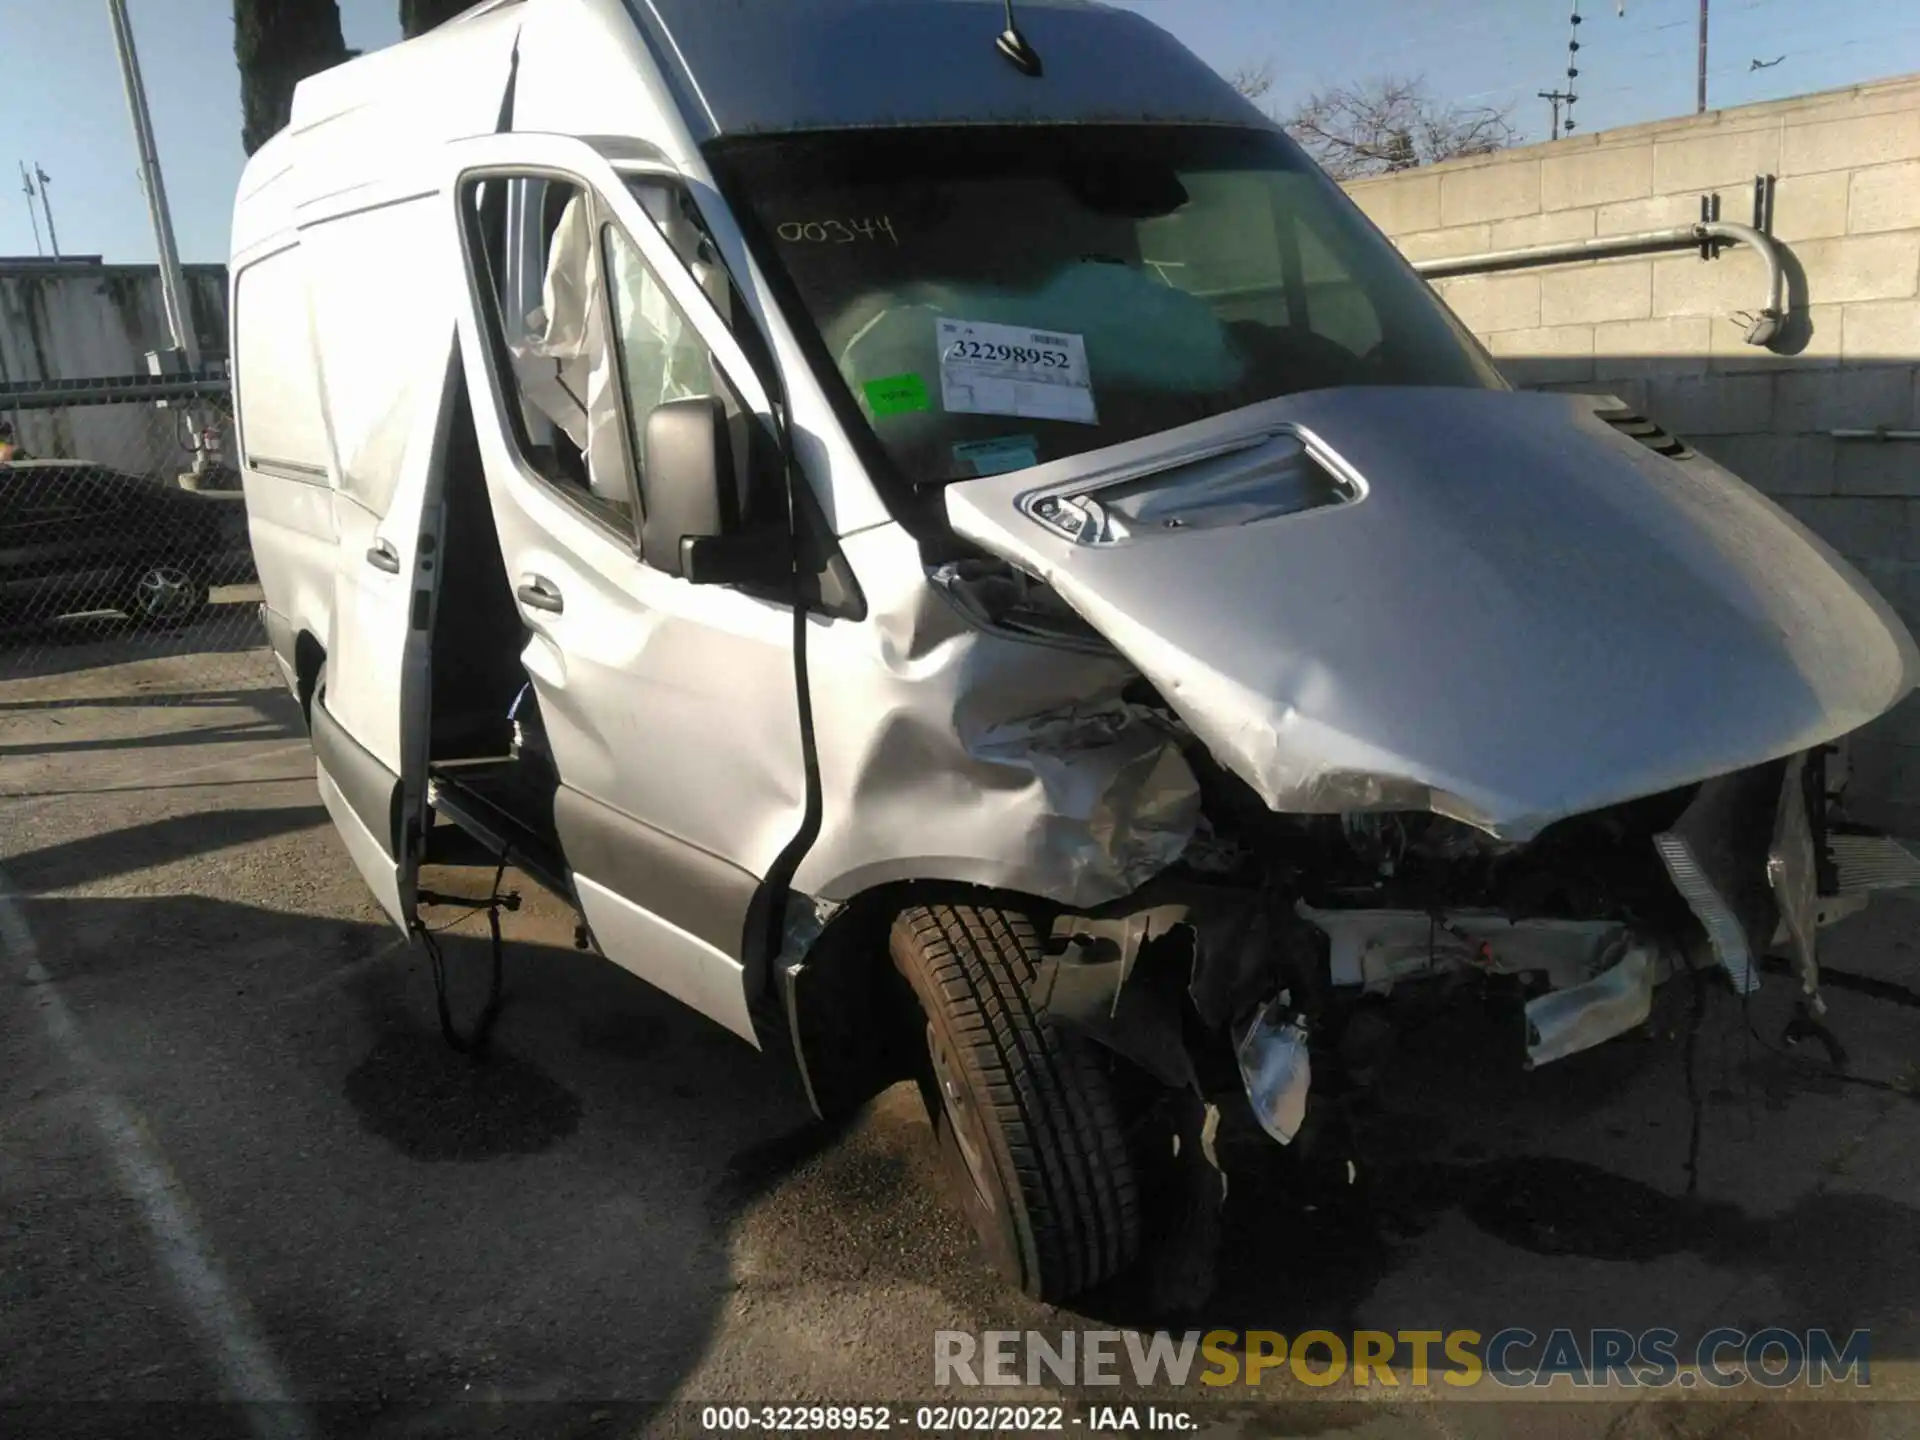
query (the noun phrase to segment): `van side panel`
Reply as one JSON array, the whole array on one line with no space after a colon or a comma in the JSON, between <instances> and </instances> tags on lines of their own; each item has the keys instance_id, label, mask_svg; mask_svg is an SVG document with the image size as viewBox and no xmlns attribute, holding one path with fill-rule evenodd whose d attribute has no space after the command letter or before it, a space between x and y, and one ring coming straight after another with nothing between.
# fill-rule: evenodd
<instances>
[{"instance_id":1,"label":"van side panel","mask_svg":"<svg viewBox=\"0 0 1920 1440\"><path fill-rule=\"evenodd\" d=\"M453 250L442 233L444 222L431 194L421 198L377 207L301 230L318 374L341 494L376 516L386 516L393 502L411 432L422 407L437 405L453 331L452 291L445 272Z\"/></svg>"},{"instance_id":2,"label":"van side panel","mask_svg":"<svg viewBox=\"0 0 1920 1440\"><path fill-rule=\"evenodd\" d=\"M234 274L232 312L236 421L250 538L268 612L267 628L278 660L291 681L296 638L303 629L324 640L330 612L335 543L329 452L314 369L300 246L290 242L238 268Z\"/></svg>"},{"instance_id":3,"label":"van side panel","mask_svg":"<svg viewBox=\"0 0 1920 1440\"><path fill-rule=\"evenodd\" d=\"M304 257L298 244L291 243L249 264L235 279L235 325L242 409L239 419L240 440L249 463L273 471L289 470L327 483L327 439L319 407L305 286Z\"/></svg>"},{"instance_id":4,"label":"van side panel","mask_svg":"<svg viewBox=\"0 0 1920 1440\"><path fill-rule=\"evenodd\" d=\"M425 737L427 642L411 587L423 535L438 527L441 426L455 343L454 280L444 207L433 191L412 200L380 205L302 226L302 240L321 391L336 477L333 530L338 538L333 580L327 706L334 720L395 777L406 776L425 759L409 751ZM369 558L377 551L392 557L385 567Z\"/></svg>"}]
</instances>

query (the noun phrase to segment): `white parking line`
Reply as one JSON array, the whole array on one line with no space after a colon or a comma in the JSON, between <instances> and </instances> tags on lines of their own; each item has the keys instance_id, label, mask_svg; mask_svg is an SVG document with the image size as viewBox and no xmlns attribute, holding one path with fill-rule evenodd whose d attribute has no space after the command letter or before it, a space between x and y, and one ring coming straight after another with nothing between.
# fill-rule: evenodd
<instances>
[{"instance_id":1,"label":"white parking line","mask_svg":"<svg viewBox=\"0 0 1920 1440\"><path fill-rule=\"evenodd\" d=\"M134 1110L109 1088L58 988L41 963L23 911L0 874L0 947L11 962L25 961L25 977L48 1036L85 1085L92 1119L108 1152L122 1191L140 1207L159 1259L174 1284L204 1347L218 1368L229 1400L244 1403L250 1427L263 1440L308 1440L315 1432L308 1413L299 1406L248 1312L244 1300L229 1289L190 1214L191 1202Z\"/></svg>"}]
</instances>

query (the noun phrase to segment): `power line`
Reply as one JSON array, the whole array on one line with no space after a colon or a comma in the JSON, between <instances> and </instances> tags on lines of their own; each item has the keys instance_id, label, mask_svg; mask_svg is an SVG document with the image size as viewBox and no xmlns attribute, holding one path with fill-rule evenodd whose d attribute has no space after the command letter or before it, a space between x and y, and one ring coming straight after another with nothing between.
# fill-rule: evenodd
<instances>
[{"instance_id":1,"label":"power line","mask_svg":"<svg viewBox=\"0 0 1920 1440\"><path fill-rule=\"evenodd\" d=\"M1489 45L1472 44L1475 67L1511 73L1536 62L1540 45L1498 13L1439 25L1405 30L1392 42L1334 56L1343 72L1354 79L1392 68L1397 58L1411 51L1428 51L1460 44L1495 27L1504 25L1506 33ZM1628 22L1610 30L1629 42L1665 36L1671 31L1695 24L1695 16L1649 24ZM1657 44L1619 53L1607 48L1591 53L1601 55L1608 69L1636 60L1672 57L1674 49L1670 39L1659 39ZM1522 81L1457 96L1438 95L1439 100L1459 103L1520 93L1526 82ZM1721 15L1747 13L1775 4L1779 0L1721 0ZM1562 106L1568 93L1580 99L1581 87L1568 85L1560 93ZM1563 131L1556 106L1550 136ZM1165 4L1168 0L1129 0L1133 5ZM1552 106L1553 90L1533 92ZM1585 98L1594 99L1597 92L1585 86ZM1307 73L1281 79L1308 80ZM1312 69L1325 71L1325 60ZM1592 49L1583 39L1583 49Z\"/></svg>"},{"instance_id":2,"label":"power line","mask_svg":"<svg viewBox=\"0 0 1920 1440\"><path fill-rule=\"evenodd\" d=\"M1609 57L1618 62L1669 57L1674 53L1671 42L1663 41L1658 46ZM1698 16L1690 16L1684 19L1667 22L1649 28L1646 33L1651 34L1698 26ZM1723 20L1729 13L1738 14L1752 11L1775 0L1748 0L1745 4L1728 7L1723 0L1721 13Z\"/></svg>"},{"instance_id":3,"label":"power line","mask_svg":"<svg viewBox=\"0 0 1920 1440\"><path fill-rule=\"evenodd\" d=\"M1412 33L1393 43L1341 57L1341 68L1360 74L1393 57L1411 49L1429 50L1503 22L1501 16L1490 16ZM1474 58L1480 66L1511 69L1524 65L1526 53L1535 50L1535 43L1509 30L1508 44L1478 49ZM1579 99L1578 87L1570 82L1565 89L1537 90L1535 96L1548 102L1551 109L1550 138L1572 131L1574 116L1569 100ZM1674 46L1667 40L1653 46L1621 53L1600 51L1610 67L1638 60L1671 57ZM1645 38L1696 24L1695 16L1649 25L1626 27L1634 38ZM1524 80L1455 97L1441 96L1457 103L1520 92L1525 84ZM1775 3L1779 0L1748 0L1732 5L1722 0L1722 13L1744 14ZM1577 53L1587 47L1576 28L1569 49L1571 82L1581 74ZM1570 16L1576 27L1582 19ZM1562 105L1567 123L1562 125Z\"/></svg>"},{"instance_id":4,"label":"power line","mask_svg":"<svg viewBox=\"0 0 1920 1440\"><path fill-rule=\"evenodd\" d=\"M1363 52L1357 61L1346 61L1347 68L1355 68L1371 58L1418 45L1424 47L1491 22L1472 22L1409 38L1386 50ZM1653 46L1622 52L1605 49L1593 52L1612 65L1645 59L1665 58L1673 54L1672 42L1664 40ZM1511 60L1517 65L1521 52L1535 48L1532 43L1516 36L1516 43L1476 54L1477 61L1499 67ZM1652 25L1627 28L1631 38L1638 39L1697 24L1696 16ZM1775 0L1745 0L1741 4L1729 6L1722 0L1722 15L1747 13L1779 2ZM1469 100L1521 90L1527 82L1517 81L1510 84L1482 90L1451 98ZM1581 41L1583 54L1592 48L1590 40Z\"/></svg>"},{"instance_id":5,"label":"power line","mask_svg":"<svg viewBox=\"0 0 1920 1440\"><path fill-rule=\"evenodd\" d=\"M1338 56L1342 69L1357 73L1392 56L1412 50L1430 50L1436 45L1502 24L1504 17L1499 16L1465 21L1408 34L1392 44ZM1520 62L1525 52L1537 50L1537 43L1508 27L1509 44L1476 51L1476 59L1482 63ZM1698 19L1690 14L1684 18L1643 26L1628 25L1620 27L1631 40L1696 25ZM1722 0L1719 15L1742 14L1776 3L1780 0L1749 0L1731 5ZM1673 54L1673 45L1664 41L1657 46L1620 55L1609 55L1611 59L1664 57ZM1509 88L1521 89L1524 81Z\"/></svg>"},{"instance_id":6,"label":"power line","mask_svg":"<svg viewBox=\"0 0 1920 1440\"><path fill-rule=\"evenodd\" d=\"M1787 53L1791 58L1799 59L1868 44L1877 44L1896 38L1920 34L1920 26L1907 26L1823 45L1791 48ZM1709 79L1750 74L1750 64L1742 60L1708 70ZM1638 84L1618 88L1610 92L1619 94L1634 93L1655 87L1648 84Z\"/></svg>"},{"instance_id":7,"label":"power line","mask_svg":"<svg viewBox=\"0 0 1920 1440\"><path fill-rule=\"evenodd\" d=\"M1920 33L1920 26L1906 26L1822 45L1798 46L1782 39L1774 42L1786 46L1789 57L1799 59L1868 44L1875 44ZM1653 79L1626 85L1603 85L1602 90L1608 98L1666 88L1672 80ZM1524 90L1526 81L1517 81L1510 84L1452 97L1443 97L1455 103L1485 99ZM1710 67L1708 74L1710 79L1749 74L1749 63L1745 59L1722 66ZM1606 58L1610 68L1643 58L1639 55ZM1658 53L1672 55L1671 48Z\"/></svg>"},{"instance_id":8,"label":"power line","mask_svg":"<svg viewBox=\"0 0 1920 1440\"><path fill-rule=\"evenodd\" d=\"M1642 10L1630 13L1620 6L1620 22L1602 27L1606 38L1596 47L1593 36L1575 31L1581 49L1572 67L1579 82L1531 92L1552 106L1555 93L1592 102L1670 90L1678 79L1670 67L1682 51L1673 32L1698 27L1697 0L1669 0L1656 6L1641 0ZM1501 15L1486 15L1405 31L1388 43L1329 57L1355 77L1386 68L1406 52L1430 52L1465 42L1505 22ZM1797 60L1913 33L1900 28L1843 41L1806 45L1795 42L1833 33L1833 15L1810 15L1781 16L1765 30L1766 55L1785 51ZM1505 34L1472 46L1474 69L1513 73L1538 62L1540 36L1531 38L1507 23ZM1507 108L1527 89L1525 79L1461 94L1435 93L1436 100L1449 104L1489 103L1490 108ZM1778 4L1780 0L1721 0L1713 14L1727 44L1727 25ZM1707 66L1708 80L1735 80L1751 72L1744 49L1737 63ZM1573 113L1555 108L1550 138L1566 132ZM1747 95L1759 87L1735 84L1729 95ZM1662 11L1673 16L1673 5L1688 12L1676 18L1655 19ZM1311 70L1325 72L1328 57L1322 57ZM1609 84L1606 77L1618 75L1628 83ZM1699 77L1697 62L1691 69L1697 87Z\"/></svg>"},{"instance_id":9,"label":"power line","mask_svg":"<svg viewBox=\"0 0 1920 1440\"><path fill-rule=\"evenodd\" d=\"M1616 67L1638 61L1669 57L1674 53L1670 42L1664 41L1655 46L1621 53L1604 50L1597 52L1605 64ZM1463 100L1477 99L1523 89L1526 82L1518 81L1510 84L1470 93L1456 98ZM1690 16L1687 20L1667 22L1647 28L1639 33L1645 35L1671 30L1696 23ZM1775 0L1747 0L1746 4L1734 8L1736 12L1756 9Z\"/></svg>"}]
</instances>

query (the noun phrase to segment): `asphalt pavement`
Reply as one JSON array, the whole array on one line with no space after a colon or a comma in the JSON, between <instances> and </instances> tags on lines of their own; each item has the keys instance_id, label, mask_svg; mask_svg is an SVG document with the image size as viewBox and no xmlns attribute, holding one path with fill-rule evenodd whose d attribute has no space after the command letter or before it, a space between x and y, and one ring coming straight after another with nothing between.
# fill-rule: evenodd
<instances>
[{"instance_id":1,"label":"asphalt pavement","mask_svg":"<svg viewBox=\"0 0 1920 1440\"><path fill-rule=\"evenodd\" d=\"M1236 1150L1216 1290L1201 1307L1169 1310L1124 1287L1057 1311L1009 1295L979 1270L958 1213L940 1196L918 1098L902 1087L838 1132L812 1123L793 1071L572 944L571 915L524 880L525 908L507 917L506 1000L490 1059L476 1064L441 1042L426 964L377 913L325 819L297 710L257 650L130 659L126 642L70 640L0 661L0 1426L12 1433L619 1435L700 1430L702 1404L954 1400L933 1387L934 1332L1134 1327L1425 1330L1871 1327L1873 1396L1907 1396L1920 1343L1920 1109L1904 1090L1920 1057L1915 901L1890 901L1828 935L1830 1021L1855 1074L1894 1088L1838 1081L1814 1055L1776 1050L1792 984L1778 976L1745 1008L1728 993L1668 986L1647 1032L1528 1075L1499 1019L1466 994L1406 1036L1361 1132L1368 1163L1350 1199L1307 1207L1268 1167ZM1559 1404L1505 1390L1313 1389L1276 1369L1249 1408L1192 1407L1217 1433L1384 1435L1904 1434L1913 1411L1853 1401L1815 1406L1663 1393ZM485 979L484 923L448 913L455 1010L471 1015ZM434 884L478 896L491 874L447 871ZM1100 1393L1061 1394L1081 1421Z\"/></svg>"}]
</instances>

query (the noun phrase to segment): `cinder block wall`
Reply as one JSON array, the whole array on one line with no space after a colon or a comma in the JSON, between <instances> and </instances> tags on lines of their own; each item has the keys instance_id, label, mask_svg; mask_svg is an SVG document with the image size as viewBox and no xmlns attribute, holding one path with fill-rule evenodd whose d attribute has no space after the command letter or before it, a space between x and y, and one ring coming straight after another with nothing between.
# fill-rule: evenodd
<instances>
[{"instance_id":1,"label":"cinder block wall","mask_svg":"<svg viewBox=\"0 0 1920 1440\"><path fill-rule=\"evenodd\" d=\"M1835 428L1920 428L1920 75L1843 90L1561 140L1350 185L1355 200L1413 260L1678 226L1699 219L1702 194L1719 194L1721 219L1752 223L1754 176L1775 176L1772 231L1786 255L1793 317L1772 350L1746 346L1744 312L1759 310L1766 293L1764 265L1744 246L1703 262L1697 250L1436 280L1435 289L1484 341L1516 384L1617 394L1770 494L1855 561L1920 634L1920 442L1837 441ZM1908 702L1853 747L1853 790L1860 813L1920 836L1920 703Z\"/></svg>"}]
</instances>

